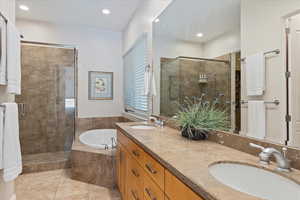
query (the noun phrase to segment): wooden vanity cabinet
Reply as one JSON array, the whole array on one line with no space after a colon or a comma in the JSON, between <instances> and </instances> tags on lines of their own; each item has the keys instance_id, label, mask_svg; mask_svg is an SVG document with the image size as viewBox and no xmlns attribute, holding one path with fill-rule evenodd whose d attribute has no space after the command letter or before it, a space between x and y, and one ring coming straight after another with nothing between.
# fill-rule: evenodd
<instances>
[{"instance_id":1,"label":"wooden vanity cabinet","mask_svg":"<svg viewBox=\"0 0 300 200\"><path fill-rule=\"evenodd\" d=\"M200 197L184 184L165 168L156 160L152 156L147 153L138 145L131 140L120 131L118 129L118 141L116 155L117 184L122 196L122 200L205 200Z\"/></svg>"},{"instance_id":2,"label":"wooden vanity cabinet","mask_svg":"<svg viewBox=\"0 0 300 200\"><path fill-rule=\"evenodd\" d=\"M204 200L204 199L200 197L184 184L167 170L165 170L165 193L167 197L168 200Z\"/></svg>"},{"instance_id":3,"label":"wooden vanity cabinet","mask_svg":"<svg viewBox=\"0 0 300 200\"><path fill-rule=\"evenodd\" d=\"M117 185L120 191L122 199L125 200L126 198L126 185L127 179L126 181L127 171L127 162L128 156L126 151L122 144L119 143L118 142L116 154L117 152L116 159L116 167L117 181Z\"/></svg>"}]
</instances>

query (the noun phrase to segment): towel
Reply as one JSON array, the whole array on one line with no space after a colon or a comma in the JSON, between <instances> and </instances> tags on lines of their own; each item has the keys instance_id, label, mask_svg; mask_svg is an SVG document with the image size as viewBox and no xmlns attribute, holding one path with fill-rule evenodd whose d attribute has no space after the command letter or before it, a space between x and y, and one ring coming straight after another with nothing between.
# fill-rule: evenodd
<instances>
[{"instance_id":1,"label":"towel","mask_svg":"<svg viewBox=\"0 0 300 200\"><path fill-rule=\"evenodd\" d=\"M263 95L263 93L265 89L265 57L263 52L246 57L246 77L247 95L250 96L258 96Z\"/></svg>"},{"instance_id":2,"label":"towel","mask_svg":"<svg viewBox=\"0 0 300 200\"><path fill-rule=\"evenodd\" d=\"M151 81L150 77L151 75L150 71L150 67L148 65L145 70L144 79L144 95L148 96L150 93L150 79Z\"/></svg>"},{"instance_id":3,"label":"towel","mask_svg":"<svg viewBox=\"0 0 300 200\"><path fill-rule=\"evenodd\" d=\"M7 88L9 93L20 95L21 93L21 46L20 35L18 31L15 26L12 23L8 22L7 25L7 80Z\"/></svg>"},{"instance_id":4,"label":"towel","mask_svg":"<svg viewBox=\"0 0 300 200\"><path fill-rule=\"evenodd\" d=\"M6 85L7 83L7 76L6 72L7 67L6 58L7 58L6 51L6 44L7 40L6 33L6 23L3 17L0 16L0 85Z\"/></svg>"},{"instance_id":5,"label":"towel","mask_svg":"<svg viewBox=\"0 0 300 200\"><path fill-rule=\"evenodd\" d=\"M152 82L151 80L152 84L152 92L151 90L152 96L156 96L157 95L156 86L156 82L154 73L152 73Z\"/></svg>"},{"instance_id":6,"label":"towel","mask_svg":"<svg viewBox=\"0 0 300 200\"><path fill-rule=\"evenodd\" d=\"M266 135L266 109L264 101L248 101L248 129L247 136L252 137L258 139L264 139Z\"/></svg>"},{"instance_id":7,"label":"towel","mask_svg":"<svg viewBox=\"0 0 300 200\"><path fill-rule=\"evenodd\" d=\"M4 128L4 108L2 107L0 107L0 169L3 169L3 144Z\"/></svg>"},{"instance_id":8,"label":"towel","mask_svg":"<svg viewBox=\"0 0 300 200\"><path fill-rule=\"evenodd\" d=\"M22 165L21 152L19 136L19 131L18 112L18 108L16 103L6 103L2 105L6 106L5 107L4 125L3 140L3 178L5 182L8 182L13 180L18 177L18 176L22 171Z\"/></svg>"}]
</instances>

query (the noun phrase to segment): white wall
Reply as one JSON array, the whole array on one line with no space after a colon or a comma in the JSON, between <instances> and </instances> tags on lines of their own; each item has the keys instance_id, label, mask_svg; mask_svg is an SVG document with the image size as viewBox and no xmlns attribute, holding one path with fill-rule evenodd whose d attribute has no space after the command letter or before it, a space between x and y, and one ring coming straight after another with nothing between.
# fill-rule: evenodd
<instances>
[{"instance_id":1,"label":"white wall","mask_svg":"<svg viewBox=\"0 0 300 200\"><path fill-rule=\"evenodd\" d=\"M153 61L152 52L153 48L152 47L153 26L152 21L161 14L161 13L173 0L148 0L142 2L134 15L128 25L123 32L123 53L125 54L132 46L142 35L146 33L148 38L147 40L149 61ZM150 106L153 112L153 105L159 105L159 102L155 101L158 99L158 96L150 102ZM160 80L156 79L156 85L159 86L159 81ZM154 71L155 75L160 72Z\"/></svg>"},{"instance_id":2,"label":"white wall","mask_svg":"<svg viewBox=\"0 0 300 200\"><path fill-rule=\"evenodd\" d=\"M138 8L136 12L127 26L123 32L123 53L127 52L130 49L137 39L141 37L144 33L148 33L149 47L149 53L151 53L152 41L152 22L156 17L160 15L160 13L173 1L171 0L146 0L148 1L143 1Z\"/></svg>"},{"instance_id":3,"label":"white wall","mask_svg":"<svg viewBox=\"0 0 300 200\"><path fill-rule=\"evenodd\" d=\"M15 192L14 185L15 185L14 181L7 183L3 182L2 175L1 177L2 171L1 169L0 172L0 199L3 200L14 200L15 196ZM0 9L1 13L7 17L12 23L15 23L15 0L0 0ZM6 91L6 87L2 86L0 86L0 103L5 102L13 102L14 100L14 95L9 95Z\"/></svg>"},{"instance_id":4,"label":"white wall","mask_svg":"<svg viewBox=\"0 0 300 200\"><path fill-rule=\"evenodd\" d=\"M123 109L123 78L122 55L122 36L121 32L103 31L93 27L77 26L56 25L44 22L21 20L17 20L17 26L24 36L24 40L42 42L64 44L75 45L78 49L78 113L80 118L95 117L101 117L120 116ZM88 100L88 71L103 71L114 72L114 98L112 101L92 100Z\"/></svg>"},{"instance_id":5,"label":"white wall","mask_svg":"<svg viewBox=\"0 0 300 200\"><path fill-rule=\"evenodd\" d=\"M242 57L258 52L277 49L281 49L281 55L267 59L266 76L266 92L262 99L271 101L275 98L280 99L280 105L277 107L268 106L267 113L267 139L275 142L279 142L283 143L286 137L285 115L286 111L286 104L285 89L286 87L284 74L285 70L284 24L284 17L289 14L294 12L300 9L300 0L242 0L241 7L241 41ZM247 108L242 108L242 130L244 134L247 130ZM246 99L247 97L245 93L245 75L242 67L242 98Z\"/></svg>"},{"instance_id":6,"label":"white wall","mask_svg":"<svg viewBox=\"0 0 300 200\"><path fill-rule=\"evenodd\" d=\"M241 41L240 30L239 28L237 29L232 31L224 34L212 40L208 41L203 44L203 56L207 58L213 58L221 56L226 54L235 52L240 51L241 47Z\"/></svg>"}]
</instances>

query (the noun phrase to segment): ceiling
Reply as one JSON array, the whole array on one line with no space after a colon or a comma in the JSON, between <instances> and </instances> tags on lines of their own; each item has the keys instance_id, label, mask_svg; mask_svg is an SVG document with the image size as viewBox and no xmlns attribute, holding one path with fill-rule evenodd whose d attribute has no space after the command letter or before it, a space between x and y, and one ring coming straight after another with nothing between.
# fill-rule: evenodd
<instances>
[{"instance_id":1,"label":"ceiling","mask_svg":"<svg viewBox=\"0 0 300 200\"><path fill-rule=\"evenodd\" d=\"M130 20L137 8L141 0L16 0L17 8L16 14L18 19L22 19L43 21L58 24L79 25L83 25L97 27L103 29L115 31L122 31L126 26ZM19 4L25 4L31 9L28 11L23 11L19 9ZM101 11L106 8L111 10L111 15L103 15Z\"/></svg>"},{"instance_id":2,"label":"ceiling","mask_svg":"<svg viewBox=\"0 0 300 200\"><path fill-rule=\"evenodd\" d=\"M154 25L154 29L155 35L159 35L178 40L203 43L218 37L226 33L228 33L234 30L238 30L240 26L240 0L188 0L189 3L185 3L188 1L178 0L174 0L170 5L159 17L160 21ZM204 36L200 38L195 36L198 33L203 33Z\"/></svg>"}]
</instances>

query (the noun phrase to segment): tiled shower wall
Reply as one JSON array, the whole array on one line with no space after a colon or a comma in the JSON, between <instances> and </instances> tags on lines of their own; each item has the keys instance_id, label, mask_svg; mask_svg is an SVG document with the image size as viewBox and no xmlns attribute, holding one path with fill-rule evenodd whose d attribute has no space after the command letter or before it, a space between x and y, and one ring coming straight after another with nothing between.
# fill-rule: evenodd
<instances>
[{"instance_id":1,"label":"tiled shower wall","mask_svg":"<svg viewBox=\"0 0 300 200\"><path fill-rule=\"evenodd\" d=\"M219 98L220 103L219 105L227 108L230 114L230 108L229 104L226 104L226 101L231 101L231 71L229 62L208 61L202 60L203 61L196 60L174 59L162 58L161 61L161 109L161 115L172 117L178 110L178 106L183 103L186 97L201 97L202 92L206 94L203 100L212 101L216 98ZM199 83L199 75L204 74L208 77L207 83ZM225 96L220 97L220 93ZM224 57L223 60L228 57Z\"/></svg>"},{"instance_id":2,"label":"tiled shower wall","mask_svg":"<svg viewBox=\"0 0 300 200\"><path fill-rule=\"evenodd\" d=\"M75 76L74 72L75 68L74 49L56 48L52 47L23 44L22 47L22 95L16 97L16 102L25 104L25 115L20 120L20 137L22 154L31 154L62 151L70 151L75 130L75 108L73 104L75 101Z\"/></svg>"}]
</instances>

